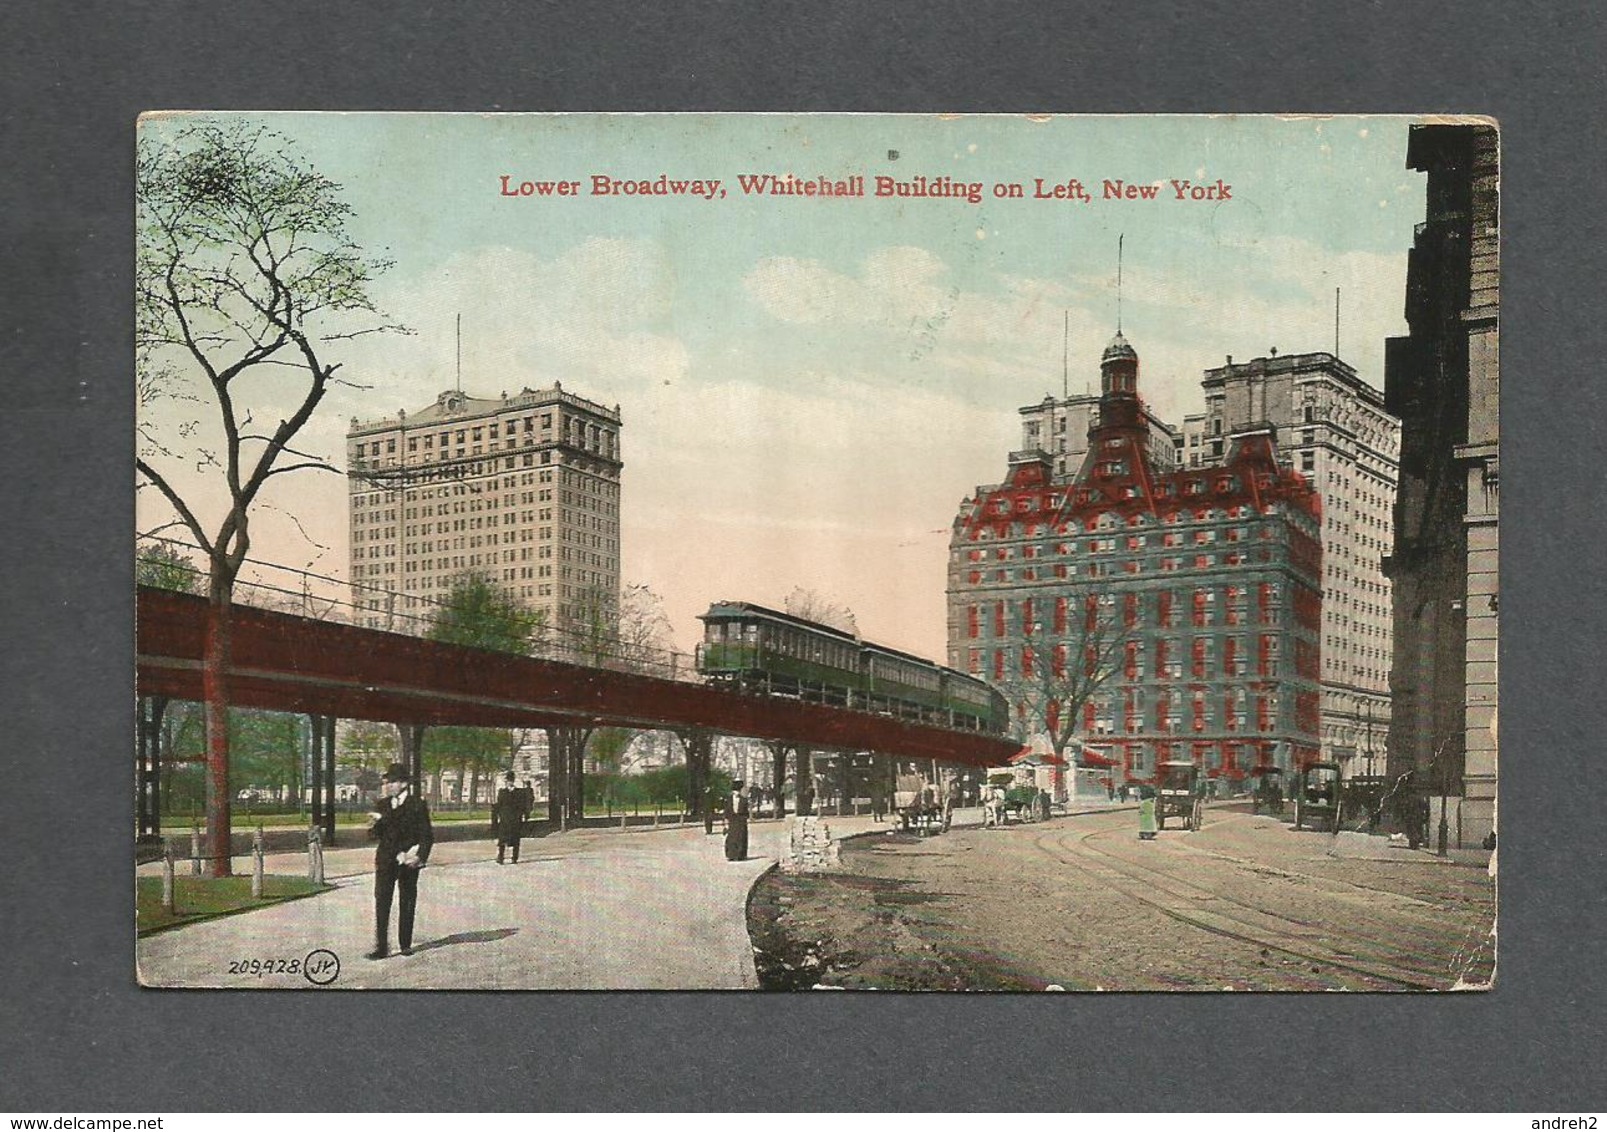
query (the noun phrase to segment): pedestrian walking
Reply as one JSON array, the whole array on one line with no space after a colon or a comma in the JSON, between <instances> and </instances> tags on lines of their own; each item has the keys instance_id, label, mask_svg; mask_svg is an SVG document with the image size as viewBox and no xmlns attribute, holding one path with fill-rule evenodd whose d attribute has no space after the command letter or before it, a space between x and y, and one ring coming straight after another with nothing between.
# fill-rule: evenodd
<instances>
[{"instance_id":1,"label":"pedestrian walking","mask_svg":"<svg viewBox=\"0 0 1607 1132\"><path fill-rule=\"evenodd\" d=\"M1153 840L1157 832L1156 809L1156 794L1153 787L1140 785L1139 790L1139 838L1143 840Z\"/></svg>"},{"instance_id":2,"label":"pedestrian walking","mask_svg":"<svg viewBox=\"0 0 1607 1132\"><path fill-rule=\"evenodd\" d=\"M949 781L945 797L942 816L942 831L947 832L951 829L955 810L959 804L961 795L961 785L958 778L953 778Z\"/></svg>"},{"instance_id":3,"label":"pedestrian walking","mask_svg":"<svg viewBox=\"0 0 1607 1132\"><path fill-rule=\"evenodd\" d=\"M419 873L426 864L433 842L433 834L427 804L412 791L407 768L397 761L387 768L382 781L382 797L377 811L371 814L370 838L377 840L375 864L375 947L366 957L370 959L383 959L389 954L389 921L393 895L399 891L398 941L402 955L411 955Z\"/></svg>"},{"instance_id":4,"label":"pedestrian walking","mask_svg":"<svg viewBox=\"0 0 1607 1132\"><path fill-rule=\"evenodd\" d=\"M518 864L523 825L529 814L530 808L526 801L526 791L516 787L515 773L511 770L506 773L492 810L492 824L497 843L497 853L496 860L499 865L505 863L505 853L511 848L512 863Z\"/></svg>"},{"instance_id":5,"label":"pedestrian walking","mask_svg":"<svg viewBox=\"0 0 1607 1132\"><path fill-rule=\"evenodd\" d=\"M989 785L983 788L983 798L984 828L1000 828L1002 824L1003 789L996 785Z\"/></svg>"},{"instance_id":6,"label":"pedestrian walking","mask_svg":"<svg viewBox=\"0 0 1607 1132\"><path fill-rule=\"evenodd\" d=\"M731 793L727 799L725 813L726 829L724 849L727 861L740 861L746 859L748 848L748 825L749 801L741 780L733 780Z\"/></svg>"},{"instance_id":7,"label":"pedestrian walking","mask_svg":"<svg viewBox=\"0 0 1607 1132\"><path fill-rule=\"evenodd\" d=\"M714 831L713 827L719 796L712 782L705 790L702 808L706 835L712 835Z\"/></svg>"}]
</instances>

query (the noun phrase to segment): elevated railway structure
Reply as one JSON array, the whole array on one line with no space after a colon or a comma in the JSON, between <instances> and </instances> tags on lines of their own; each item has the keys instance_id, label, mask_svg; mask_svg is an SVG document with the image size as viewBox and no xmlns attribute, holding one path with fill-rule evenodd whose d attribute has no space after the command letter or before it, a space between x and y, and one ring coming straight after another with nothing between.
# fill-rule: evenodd
<instances>
[{"instance_id":1,"label":"elevated railway structure","mask_svg":"<svg viewBox=\"0 0 1607 1132\"><path fill-rule=\"evenodd\" d=\"M784 775L786 751L837 750L975 766L998 765L1015 753L1020 744L980 731L955 729L832 704L759 694L701 683L691 671L680 679L482 650L251 606L235 605L231 611L232 662L225 679L231 706L309 714L319 751L312 783L315 819L333 841L334 721L342 718L396 723L401 734L403 756L417 782L427 728L447 725L547 730L551 757L548 815L553 822L578 821L582 813L585 738L599 725L661 729L679 733L687 750L690 795L695 808L708 774L714 734L761 738L777 753L776 787ZM139 757L139 827L141 834L159 833L158 746L161 707L169 700L201 701L207 608L204 597L141 586L137 594L137 689L141 702Z\"/></svg>"}]
</instances>

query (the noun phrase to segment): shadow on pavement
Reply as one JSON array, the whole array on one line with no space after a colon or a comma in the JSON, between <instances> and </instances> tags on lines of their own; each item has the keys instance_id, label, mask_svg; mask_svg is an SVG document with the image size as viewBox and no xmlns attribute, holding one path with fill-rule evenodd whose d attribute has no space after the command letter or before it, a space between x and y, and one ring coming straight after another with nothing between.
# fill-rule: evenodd
<instances>
[{"instance_id":1,"label":"shadow on pavement","mask_svg":"<svg viewBox=\"0 0 1607 1132\"><path fill-rule=\"evenodd\" d=\"M458 944L489 943L517 934L518 928L511 927L496 929L458 933L438 939L415 945L412 950L416 953Z\"/></svg>"}]
</instances>

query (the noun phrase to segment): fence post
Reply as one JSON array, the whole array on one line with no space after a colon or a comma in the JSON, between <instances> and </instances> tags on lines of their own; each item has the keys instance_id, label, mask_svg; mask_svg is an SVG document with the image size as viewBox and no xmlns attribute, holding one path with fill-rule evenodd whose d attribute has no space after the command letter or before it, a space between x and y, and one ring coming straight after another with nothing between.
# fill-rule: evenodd
<instances>
[{"instance_id":1,"label":"fence post","mask_svg":"<svg viewBox=\"0 0 1607 1132\"><path fill-rule=\"evenodd\" d=\"M191 870L192 876L200 876L202 872L201 851L201 840L199 830L192 827L190 850Z\"/></svg>"},{"instance_id":2,"label":"fence post","mask_svg":"<svg viewBox=\"0 0 1607 1132\"><path fill-rule=\"evenodd\" d=\"M253 870L251 888L252 899L261 899L263 894L263 888L265 861L264 830L260 823L253 833Z\"/></svg>"},{"instance_id":3,"label":"fence post","mask_svg":"<svg viewBox=\"0 0 1607 1132\"><path fill-rule=\"evenodd\" d=\"M175 879L175 848L172 838L164 838L164 847L162 881L162 904L165 911L170 915L176 914Z\"/></svg>"}]
</instances>

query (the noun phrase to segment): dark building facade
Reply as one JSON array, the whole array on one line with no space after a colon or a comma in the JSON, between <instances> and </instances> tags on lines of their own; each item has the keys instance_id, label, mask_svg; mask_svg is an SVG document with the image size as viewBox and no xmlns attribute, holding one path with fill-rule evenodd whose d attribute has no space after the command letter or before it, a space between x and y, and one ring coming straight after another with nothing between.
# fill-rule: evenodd
<instances>
[{"instance_id":1,"label":"dark building facade","mask_svg":"<svg viewBox=\"0 0 1607 1132\"><path fill-rule=\"evenodd\" d=\"M1012 702L1023 738L1060 727L1066 707L1080 707L1076 736L1096 758L1112 761L1119 781L1152 782L1159 762L1191 760L1211 777L1237 781L1259 764L1290 766L1318 759L1322 622L1322 509L1317 495L1303 475L1279 464L1272 427L1253 424L1229 435L1221 464L1208 468L1158 470L1151 456L1150 422L1138 394L1138 356L1120 332L1102 356L1100 403L1079 469L1060 476L1053 454L1036 448L1011 453L1006 481L978 489L960 508L951 539L948 597L949 663L994 683ZM1090 669L1109 660L1108 674L1083 695L1073 694L1079 664Z\"/></svg>"},{"instance_id":2,"label":"dark building facade","mask_svg":"<svg viewBox=\"0 0 1607 1132\"><path fill-rule=\"evenodd\" d=\"M1406 301L1408 336L1387 342L1385 406L1402 421L1400 478L1395 514L1395 542L1388 566L1394 590L1389 767L1391 775L1410 775L1417 799L1430 799L1432 826L1444 826L1450 844L1479 844L1495 825L1496 764L1494 721L1497 707L1498 541L1498 304L1499 211L1498 138L1494 127L1482 124L1414 125L1409 136L1407 166L1428 173L1426 220L1419 226L1409 260Z\"/></svg>"}]
</instances>

